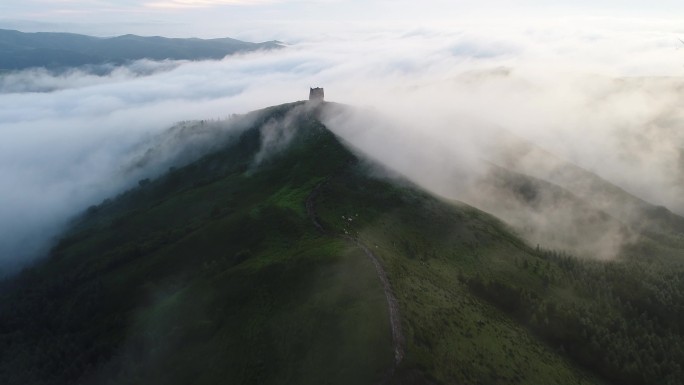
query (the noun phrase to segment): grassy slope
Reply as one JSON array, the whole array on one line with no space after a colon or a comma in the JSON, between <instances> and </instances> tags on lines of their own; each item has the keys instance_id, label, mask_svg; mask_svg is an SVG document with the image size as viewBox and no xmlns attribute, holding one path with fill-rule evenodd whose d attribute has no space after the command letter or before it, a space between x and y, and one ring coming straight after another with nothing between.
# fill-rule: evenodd
<instances>
[{"instance_id":1,"label":"grassy slope","mask_svg":"<svg viewBox=\"0 0 684 385\"><path fill-rule=\"evenodd\" d=\"M494 307L472 294L463 280L477 274L499 278L524 285L536 291L544 291L543 279L517 267L516 262L527 260L533 263L538 260L522 242L516 238L500 223L486 214L467 206L452 206L409 187L394 187L386 182L365 178L363 172L349 172L333 179L322 189L319 201L321 216L330 227L356 234L382 258L401 306L403 325L407 339L407 357L396 381L402 383L401 376L414 376L416 371L438 383L527 384L546 384L597 383L595 379L573 368L553 349L538 341L530 332ZM342 220L342 216L353 218L351 222Z\"/></svg>"},{"instance_id":2,"label":"grassy slope","mask_svg":"<svg viewBox=\"0 0 684 385\"><path fill-rule=\"evenodd\" d=\"M336 236L318 233L303 205L313 188L325 180L314 203L320 220L333 232L354 234L381 258L399 302L408 353L392 380L396 383L541 384L599 383L606 379L619 383L676 383L678 376L664 359L658 367L643 363L622 372L620 353L647 330L654 342L642 349L668 348L674 366L681 330L669 323L681 313L678 269L667 280L675 288L663 295L659 285L662 261L651 258L651 270L642 283L640 265L582 263L528 247L495 218L470 207L442 202L403 182L372 179L356 158L306 111L294 121L299 133L287 149L255 168L253 159L260 147L259 127L271 119L282 119L299 104L269 108L233 145L92 209L54 251L50 259L4 285L0 300L0 376L8 383L72 383L82 375L96 383L376 383L393 363L387 304L372 264L354 244ZM634 247L632 255L666 255L674 263L681 261L681 249L646 242ZM636 312L652 329L636 323L635 338L622 336L629 328L620 326ZM672 308L671 315L657 313Z\"/></svg>"},{"instance_id":3,"label":"grassy slope","mask_svg":"<svg viewBox=\"0 0 684 385\"><path fill-rule=\"evenodd\" d=\"M375 383L393 361L385 300L373 267L359 250L335 238L320 235L306 217L302 202L318 180L347 164L350 156L316 121L303 121L290 149L254 169L251 156L259 149L259 130L247 130L235 146L208 157L92 210L77 232L60 244L49 260L8 283L1 302L5 310L0 318L0 376L10 383L72 383L86 370L90 381L100 383L158 383L162 384L213 383ZM292 105L266 111L268 117L282 117ZM310 162L314 155L320 162Z\"/></svg>"},{"instance_id":4,"label":"grassy slope","mask_svg":"<svg viewBox=\"0 0 684 385\"><path fill-rule=\"evenodd\" d=\"M623 384L680 383L684 377L680 362L684 362L684 340L680 321L684 313L684 244L668 237L668 242L653 240L650 232L639 237L623 251L620 260L608 262L584 261L555 252L530 248L514 236L505 226L486 214L462 205L451 206L419 192L415 188L394 186L350 172L332 179L321 192L321 212L329 227L358 236L384 260L401 306L408 343L408 358L403 367L408 371L419 369L443 383L567 383L604 381ZM572 367L585 369L582 374Z\"/></svg>"}]
</instances>

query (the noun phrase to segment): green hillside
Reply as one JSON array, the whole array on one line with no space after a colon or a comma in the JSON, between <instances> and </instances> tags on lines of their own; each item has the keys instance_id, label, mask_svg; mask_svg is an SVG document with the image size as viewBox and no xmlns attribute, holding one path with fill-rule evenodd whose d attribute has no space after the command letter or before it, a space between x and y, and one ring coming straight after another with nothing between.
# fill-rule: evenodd
<instances>
[{"instance_id":1,"label":"green hillside","mask_svg":"<svg viewBox=\"0 0 684 385\"><path fill-rule=\"evenodd\" d=\"M353 152L318 121L321 106L300 102L265 109L242 118L246 126L221 149L94 207L81 216L44 261L3 283L0 289L0 376L5 384L158 384L376 384L678 384L683 382L684 244L668 235L668 244L642 235L616 262L593 262L526 245L509 227L488 214L466 205L441 200L402 180L375 177L383 168Z\"/></svg>"}]
</instances>

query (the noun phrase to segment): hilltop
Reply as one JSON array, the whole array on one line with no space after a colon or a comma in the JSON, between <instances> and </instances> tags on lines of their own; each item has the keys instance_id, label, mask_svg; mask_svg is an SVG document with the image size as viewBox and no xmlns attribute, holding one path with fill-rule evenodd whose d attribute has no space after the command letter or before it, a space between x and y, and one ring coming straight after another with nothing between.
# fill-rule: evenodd
<instances>
[{"instance_id":1,"label":"hilltop","mask_svg":"<svg viewBox=\"0 0 684 385\"><path fill-rule=\"evenodd\" d=\"M185 131L217 129L216 147L209 153L84 211L44 260L1 285L0 296L0 376L9 384L137 383L352 384L678 384L683 380L684 344L680 320L684 317L684 246L667 233L669 242L659 242L650 226L617 261L605 262L575 258L567 253L529 245L510 224L472 206L436 197L357 152L321 123L320 113L329 108L350 109L333 103L298 102L272 107L239 117L223 130L198 124ZM555 198L582 204L582 198L559 186L505 169L497 169L489 184L530 196L528 191L549 190Z\"/></svg>"}]
</instances>

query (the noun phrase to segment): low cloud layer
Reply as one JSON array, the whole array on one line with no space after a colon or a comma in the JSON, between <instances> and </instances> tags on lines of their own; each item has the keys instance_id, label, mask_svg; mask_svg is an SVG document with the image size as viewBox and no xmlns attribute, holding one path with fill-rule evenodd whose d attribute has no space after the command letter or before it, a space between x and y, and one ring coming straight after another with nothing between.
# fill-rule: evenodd
<instances>
[{"instance_id":1,"label":"low cloud layer","mask_svg":"<svg viewBox=\"0 0 684 385\"><path fill-rule=\"evenodd\" d=\"M141 62L102 73L79 71L56 74L40 71L27 71L0 76L0 267L24 262L41 253L69 217L155 172L155 167L126 171L142 143L148 143L179 120L222 118L275 104L305 99L309 86L325 86L327 99L361 107L362 114L327 117L329 127L359 149L436 192L451 198L462 198L468 184L486 172L481 159L496 160L497 133L504 131L529 141L612 182L643 199L684 214L684 132L679 128L684 122L682 108L684 50L680 50L670 25L633 23L623 20L569 20L557 25L479 27L377 31L305 39L283 51L233 56L220 61L192 62ZM516 164L525 173L544 172L531 158Z\"/></svg>"},{"instance_id":2,"label":"low cloud layer","mask_svg":"<svg viewBox=\"0 0 684 385\"><path fill-rule=\"evenodd\" d=\"M161 72L174 69L186 62L169 60L165 61L138 60L126 66L116 66L112 64L90 65L77 68L56 71L39 68L16 72L11 72L0 77L0 93L22 93L51 92L68 89L72 89L103 85L126 81L137 77L148 76Z\"/></svg>"}]
</instances>

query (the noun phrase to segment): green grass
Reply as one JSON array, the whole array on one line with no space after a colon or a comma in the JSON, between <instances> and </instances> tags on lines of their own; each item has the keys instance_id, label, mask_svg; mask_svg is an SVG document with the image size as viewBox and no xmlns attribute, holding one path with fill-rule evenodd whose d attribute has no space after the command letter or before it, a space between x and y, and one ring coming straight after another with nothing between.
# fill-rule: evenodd
<instances>
[{"instance_id":1,"label":"green grass","mask_svg":"<svg viewBox=\"0 0 684 385\"><path fill-rule=\"evenodd\" d=\"M0 375L11 383L71 383L76 380L98 383L146 383L175 384L252 383L341 384L378 382L392 365L392 351L386 302L372 265L361 251L340 239L320 235L305 214L304 201L317 182L346 164L350 156L318 122L304 121L288 152L276 155L257 169L249 168L258 146L258 127L247 131L230 147L93 208L54 250L52 257L14 280L17 290L6 289L2 301L13 306L13 313L2 316ZM270 109L265 115L285 114L294 106ZM35 293L21 291L31 284ZM321 163L308 160L313 153ZM31 353L37 349L44 351L42 356Z\"/></svg>"},{"instance_id":2,"label":"green grass","mask_svg":"<svg viewBox=\"0 0 684 385\"><path fill-rule=\"evenodd\" d=\"M408 369L419 369L441 383L524 384L545 384L600 383L594 376L578 369L554 349L540 341L528 330L500 311L472 294L462 280L477 274L489 277L497 277L541 291L544 287L540 278L521 273L515 265L516 259L534 259L525 245L510 234L503 224L470 207L449 205L411 188L388 188L387 182L369 179L359 172L351 172L330 181L322 190L319 202L321 215L329 226L357 235L382 259L400 303L403 326L407 340L407 357L403 365ZM342 216L354 218L351 222L342 220Z\"/></svg>"},{"instance_id":3,"label":"green grass","mask_svg":"<svg viewBox=\"0 0 684 385\"><path fill-rule=\"evenodd\" d=\"M260 148L259 126L304 107L302 102L270 108L244 118L253 124L219 151L87 210L45 260L2 285L0 295L0 376L6 384L138 383L193 384L378 384L393 366L393 354L387 302L374 267L359 247L337 234L346 234L366 244L381 260L398 300L407 353L390 383L487 384L676 384L684 376L677 367L684 350L680 320L684 315L684 270L679 239L668 232L666 243L647 236L629 249L621 261L606 263L579 260L553 251L532 249L502 222L481 211L458 203L444 202L403 181L370 178L367 163L361 163L316 120L317 111L304 110L296 119L297 133L287 147L256 166L253 158ZM309 219L304 202L319 184L315 211L329 232L321 234Z\"/></svg>"},{"instance_id":4,"label":"green grass","mask_svg":"<svg viewBox=\"0 0 684 385\"><path fill-rule=\"evenodd\" d=\"M683 310L678 301L684 298L684 252L671 244L658 244L645 235L619 261L603 262L578 259L550 251L532 249L518 238L502 223L486 214L468 206L443 202L410 186L400 187L392 182L371 179L361 170L351 170L330 180L320 192L319 211L325 224L341 233L353 234L371 247L384 263L400 304L408 345L404 366L407 371L420 370L441 383L526 384L604 383L639 384L653 382L675 384L683 378L679 355L658 363L658 346L668 345L677 353L683 342L678 319Z\"/></svg>"}]
</instances>

